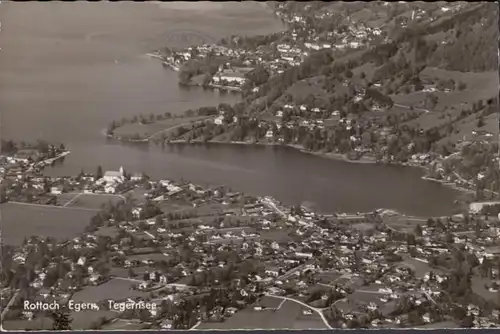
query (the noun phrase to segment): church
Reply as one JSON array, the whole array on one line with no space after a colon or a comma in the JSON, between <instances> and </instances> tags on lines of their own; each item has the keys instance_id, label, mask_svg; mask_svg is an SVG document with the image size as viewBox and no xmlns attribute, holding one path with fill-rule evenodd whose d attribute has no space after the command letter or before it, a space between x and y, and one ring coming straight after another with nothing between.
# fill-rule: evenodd
<instances>
[{"instance_id":1,"label":"church","mask_svg":"<svg viewBox=\"0 0 500 334\"><path fill-rule=\"evenodd\" d=\"M123 182L125 179L125 173L123 167L120 167L119 171L106 171L102 179L108 183Z\"/></svg>"}]
</instances>

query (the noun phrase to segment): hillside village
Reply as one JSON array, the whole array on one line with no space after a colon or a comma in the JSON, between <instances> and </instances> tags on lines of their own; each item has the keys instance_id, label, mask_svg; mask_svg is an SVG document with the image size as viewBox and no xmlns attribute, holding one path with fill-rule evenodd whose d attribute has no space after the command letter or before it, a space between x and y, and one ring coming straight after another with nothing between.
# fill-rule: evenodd
<instances>
[{"instance_id":1,"label":"hillside village","mask_svg":"<svg viewBox=\"0 0 500 334\"><path fill-rule=\"evenodd\" d=\"M220 89L228 88L241 91L244 100L234 106L222 105L206 114L212 118L164 132L160 140L170 142L226 142L292 146L307 152L354 162L373 163L381 162L425 167L430 178L457 187L477 190L477 199L489 199L499 193L498 155L498 83L496 51L482 48L477 42L494 42L495 38L491 33L495 23L494 7L467 3L417 4L403 3L387 5L380 3L370 6L371 13L365 6L338 3L327 6L317 2L310 5L287 2L275 5L276 14L290 27L287 31L267 36L245 37L233 36L216 45L195 46L182 51L167 50L165 61L176 66L180 74L180 81ZM443 59L458 42L469 43L471 62L460 62L451 56ZM483 29L485 33L480 41L474 39L474 31ZM108 130L112 134L119 124ZM142 140L136 133L133 140Z\"/></svg>"}]
</instances>

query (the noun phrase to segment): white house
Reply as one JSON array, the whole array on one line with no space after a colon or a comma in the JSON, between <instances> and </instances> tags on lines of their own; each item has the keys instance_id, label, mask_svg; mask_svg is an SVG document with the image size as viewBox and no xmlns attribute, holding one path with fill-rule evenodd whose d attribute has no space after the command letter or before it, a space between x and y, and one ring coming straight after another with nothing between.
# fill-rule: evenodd
<instances>
[{"instance_id":1,"label":"white house","mask_svg":"<svg viewBox=\"0 0 500 334\"><path fill-rule=\"evenodd\" d=\"M132 176L131 177L131 181L138 181L142 180L142 174L138 173L136 173Z\"/></svg>"},{"instance_id":2,"label":"white house","mask_svg":"<svg viewBox=\"0 0 500 334\"><path fill-rule=\"evenodd\" d=\"M104 189L105 193L114 194L116 191L116 184L114 183L110 184L107 184Z\"/></svg>"},{"instance_id":3,"label":"white house","mask_svg":"<svg viewBox=\"0 0 500 334\"><path fill-rule=\"evenodd\" d=\"M58 187L60 186L56 187L52 187L51 190L51 194L62 194L62 187Z\"/></svg>"},{"instance_id":4,"label":"white house","mask_svg":"<svg viewBox=\"0 0 500 334\"><path fill-rule=\"evenodd\" d=\"M219 116L214 119L214 123L218 125L222 125L223 123L223 116Z\"/></svg>"}]
</instances>

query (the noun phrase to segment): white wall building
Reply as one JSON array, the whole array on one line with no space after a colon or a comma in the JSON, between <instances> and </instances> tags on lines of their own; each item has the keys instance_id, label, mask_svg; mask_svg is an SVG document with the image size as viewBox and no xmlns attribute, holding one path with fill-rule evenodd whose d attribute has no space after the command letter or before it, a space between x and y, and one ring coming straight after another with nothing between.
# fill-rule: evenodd
<instances>
[{"instance_id":1,"label":"white wall building","mask_svg":"<svg viewBox=\"0 0 500 334\"><path fill-rule=\"evenodd\" d=\"M103 180L107 182L107 183L122 182L124 181L124 170L121 166L119 171L106 171L103 177Z\"/></svg>"}]
</instances>

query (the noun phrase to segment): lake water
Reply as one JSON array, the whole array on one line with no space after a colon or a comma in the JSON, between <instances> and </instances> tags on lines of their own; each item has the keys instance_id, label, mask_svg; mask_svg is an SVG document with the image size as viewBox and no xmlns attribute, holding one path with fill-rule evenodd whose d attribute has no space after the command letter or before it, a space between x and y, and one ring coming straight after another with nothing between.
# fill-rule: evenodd
<instances>
[{"instance_id":1,"label":"lake water","mask_svg":"<svg viewBox=\"0 0 500 334\"><path fill-rule=\"evenodd\" d=\"M111 120L142 113L180 113L187 109L224 102L237 102L238 96L194 89L186 90L178 86L176 73L162 68L161 64L143 54L169 44L188 43L197 39L214 40L230 33L256 34L282 30L281 24L272 18L265 6L253 3L245 4L205 3L203 11L188 5L147 4L129 3L2 3L0 13L2 32L0 36L0 132L3 138L28 141L40 139L65 143L72 151L63 164L46 171L50 175L69 175L78 173L82 169L93 172L98 165L116 170L121 166L132 172L143 171L155 178L183 178L206 184L226 184L238 190L258 195L271 195L291 205L309 201L322 211L362 211L385 207L416 215L439 215L451 212L456 191L420 179L422 172L416 169L368 165L352 164L310 156L291 149L221 145L161 147L113 143L102 137L101 131Z\"/></svg>"}]
</instances>

